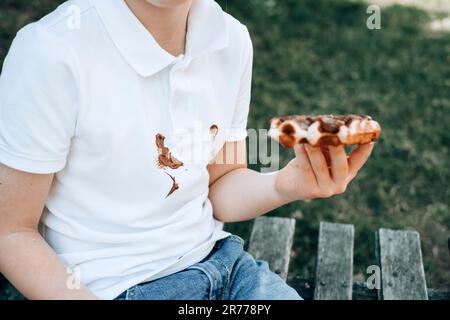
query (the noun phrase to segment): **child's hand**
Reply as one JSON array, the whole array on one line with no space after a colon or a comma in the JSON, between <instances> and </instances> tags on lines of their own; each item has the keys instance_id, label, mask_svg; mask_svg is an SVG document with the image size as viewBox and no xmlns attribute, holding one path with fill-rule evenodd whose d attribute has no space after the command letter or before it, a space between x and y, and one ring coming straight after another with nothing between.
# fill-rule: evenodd
<instances>
[{"instance_id":1,"label":"child's hand","mask_svg":"<svg viewBox=\"0 0 450 320\"><path fill-rule=\"evenodd\" d=\"M296 156L289 164L278 172L276 177L275 188L279 195L286 201L305 200L309 200L319 198L327 198L335 195L344 193L348 185L368 159L373 149L374 143L359 146L347 157L343 146L333 147L328 147L329 152L325 152L319 147L313 147L307 144L299 144L294 148Z\"/></svg>"}]
</instances>

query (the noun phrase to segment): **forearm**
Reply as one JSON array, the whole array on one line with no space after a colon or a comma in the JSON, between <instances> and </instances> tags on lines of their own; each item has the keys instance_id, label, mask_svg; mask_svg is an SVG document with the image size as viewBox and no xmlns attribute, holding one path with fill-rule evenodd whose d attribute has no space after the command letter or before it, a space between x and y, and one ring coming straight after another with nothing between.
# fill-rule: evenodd
<instances>
[{"instance_id":1,"label":"forearm","mask_svg":"<svg viewBox=\"0 0 450 320\"><path fill-rule=\"evenodd\" d=\"M80 299L78 300L97 299L94 295L82 286L79 288L71 288L68 284L70 275L67 271L66 267L37 231L30 230L5 234L0 236L0 272L28 299L48 300L65 299Z\"/></svg>"},{"instance_id":2,"label":"forearm","mask_svg":"<svg viewBox=\"0 0 450 320\"><path fill-rule=\"evenodd\" d=\"M242 168L231 171L219 179L210 187L209 198L212 204L215 217L219 220L225 222L232 222L249 220L288 203L288 201L279 196L275 189L275 181L276 173L263 174L246 168Z\"/></svg>"}]
</instances>

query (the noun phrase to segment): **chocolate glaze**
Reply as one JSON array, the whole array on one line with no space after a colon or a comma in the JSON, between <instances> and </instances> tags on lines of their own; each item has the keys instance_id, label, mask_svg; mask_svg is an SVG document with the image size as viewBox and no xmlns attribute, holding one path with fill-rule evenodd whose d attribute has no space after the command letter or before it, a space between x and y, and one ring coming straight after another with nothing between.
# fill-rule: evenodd
<instances>
[{"instance_id":1,"label":"chocolate glaze","mask_svg":"<svg viewBox=\"0 0 450 320\"><path fill-rule=\"evenodd\" d=\"M350 114L348 115L294 115L276 118L274 118L278 120L282 123L287 120L292 120L298 123L298 124L302 129L307 130L311 124L317 121L320 123L319 131L329 133L336 134L339 130L342 125L349 126L353 120L359 120L365 120L363 119L371 120L371 117L366 115L360 115Z\"/></svg>"},{"instance_id":2,"label":"chocolate glaze","mask_svg":"<svg viewBox=\"0 0 450 320\"><path fill-rule=\"evenodd\" d=\"M169 169L177 169L183 166L183 162L182 162L174 157L171 153L169 149L165 146L165 138L162 134L157 134L156 137L156 144L158 151L158 160L157 158L158 166L161 169L171 168Z\"/></svg>"},{"instance_id":3,"label":"chocolate glaze","mask_svg":"<svg viewBox=\"0 0 450 320\"><path fill-rule=\"evenodd\" d=\"M295 132L295 128L291 125L289 123L285 125L284 124L282 131L284 134L289 135L293 134Z\"/></svg>"}]
</instances>

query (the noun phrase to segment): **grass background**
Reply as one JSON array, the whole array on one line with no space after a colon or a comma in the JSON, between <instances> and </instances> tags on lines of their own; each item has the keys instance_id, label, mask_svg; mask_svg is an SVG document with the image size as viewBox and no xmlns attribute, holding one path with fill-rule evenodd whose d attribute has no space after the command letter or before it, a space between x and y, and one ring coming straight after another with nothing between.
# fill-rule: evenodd
<instances>
[{"instance_id":1,"label":"grass background","mask_svg":"<svg viewBox=\"0 0 450 320\"><path fill-rule=\"evenodd\" d=\"M450 233L450 155L450 32L431 32L427 27L432 18L438 18L444 15L428 13L413 7L391 6L382 10L382 30L370 30L366 28L367 4L345 0L219 0L222 7L246 25L251 33L255 49L254 66L253 97L249 126L255 128L267 128L271 116L298 113L368 113L379 121L383 128L383 134L371 158L345 195L326 200L291 204L274 211L271 215L297 218L297 224L291 272L305 276L313 276L316 252L318 227L321 220L355 224L355 278L364 280L366 267L374 263L374 232L381 227L416 230L420 232L428 287L450 290L450 255L446 244ZM0 62L2 61L17 30L25 24L42 16L63 1L53 0L2 0L0 4ZM228 224L228 229L248 239L251 222ZM286 163L293 155L288 151L282 149L281 162Z\"/></svg>"}]
</instances>

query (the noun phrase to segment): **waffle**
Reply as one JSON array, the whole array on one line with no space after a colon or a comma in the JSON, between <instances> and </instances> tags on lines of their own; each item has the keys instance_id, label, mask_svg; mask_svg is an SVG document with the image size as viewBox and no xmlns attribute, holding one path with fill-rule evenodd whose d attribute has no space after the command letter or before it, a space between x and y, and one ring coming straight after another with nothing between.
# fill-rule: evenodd
<instances>
[{"instance_id":1,"label":"waffle","mask_svg":"<svg viewBox=\"0 0 450 320\"><path fill-rule=\"evenodd\" d=\"M283 146L287 148L293 148L296 144L303 143L307 143L313 146L324 146L326 145L337 146L341 145L346 146L358 144L365 144L377 140L381 134L381 126L369 116L365 115L292 115L290 116L271 118L268 136L277 141Z\"/></svg>"}]
</instances>

